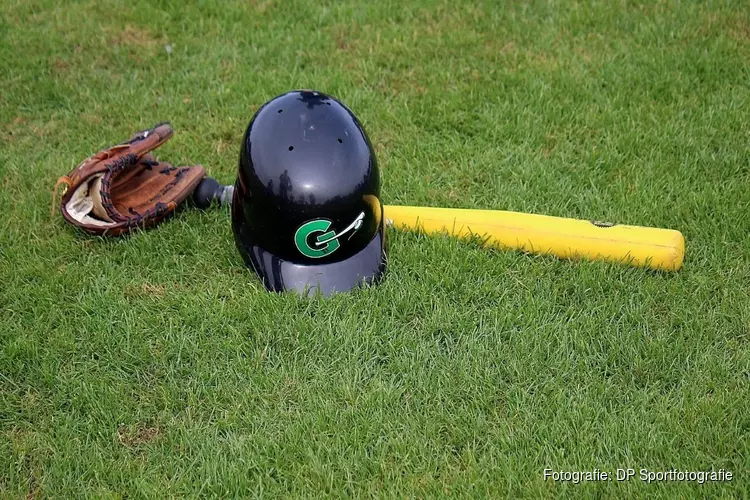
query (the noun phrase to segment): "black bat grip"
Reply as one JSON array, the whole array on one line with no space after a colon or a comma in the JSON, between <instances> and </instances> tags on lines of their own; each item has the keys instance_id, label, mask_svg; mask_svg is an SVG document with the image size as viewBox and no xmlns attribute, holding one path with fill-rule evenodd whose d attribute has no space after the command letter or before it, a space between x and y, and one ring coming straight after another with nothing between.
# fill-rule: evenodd
<instances>
[{"instance_id":1,"label":"black bat grip","mask_svg":"<svg viewBox=\"0 0 750 500\"><path fill-rule=\"evenodd\" d=\"M231 201L234 188L230 185L222 185L217 180L210 177L205 177L196 188L192 195L193 202L198 209L206 209L210 207L215 200L220 205L228 205Z\"/></svg>"}]
</instances>

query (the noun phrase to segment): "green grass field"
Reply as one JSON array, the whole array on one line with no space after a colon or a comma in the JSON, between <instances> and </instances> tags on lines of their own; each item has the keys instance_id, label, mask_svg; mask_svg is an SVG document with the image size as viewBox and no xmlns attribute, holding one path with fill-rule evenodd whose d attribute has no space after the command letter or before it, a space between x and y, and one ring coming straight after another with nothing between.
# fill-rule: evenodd
<instances>
[{"instance_id":1,"label":"green grass field","mask_svg":"<svg viewBox=\"0 0 750 500\"><path fill-rule=\"evenodd\" d=\"M411 2L285 2L274 0L220 2L4 0L0 10L0 497L110 498L207 496L518 497L746 497L750 494L750 6L747 2ZM482 249L477 243L389 231L389 269L382 285L323 300L268 294L244 266L232 240L229 210L183 210L158 229L114 241L79 235L49 210L55 181L91 153L160 121L170 120L177 134L157 155L176 164L201 163L221 182L233 183L242 133L255 110L266 100L293 88L313 88L336 95L358 114L378 151L385 203L513 210L679 229L687 239L685 268L672 274ZM569 484L543 480L543 471L627 468L733 471L733 481L712 484L620 482Z\"/></svg>"}]
</instances>

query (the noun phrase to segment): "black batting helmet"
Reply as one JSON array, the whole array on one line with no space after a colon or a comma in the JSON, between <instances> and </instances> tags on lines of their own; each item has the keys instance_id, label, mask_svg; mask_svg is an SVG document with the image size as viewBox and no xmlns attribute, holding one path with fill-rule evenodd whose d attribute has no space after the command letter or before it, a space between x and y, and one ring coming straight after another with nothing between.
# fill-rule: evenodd
<instances>
[{"instance_id":1,"label":"black batting helmet","mask_svg":"<svg viewBox=\"0 0 750 500\"><path fill-rule=\"evenodd\" d=\"M294 290L304 292L317 290L326 295L336 292L344 292L364 282L372 282L385 270L385 248L383 209L380 198L380 184L378 166L372 146L361 124L349 109L331 96L315 91L293 91L272 99L258 110L249 125L242 142L238 176L232 201L232 226L237 246L247 265L255 271L270 291Z\"/></svg>"}]
</instances>

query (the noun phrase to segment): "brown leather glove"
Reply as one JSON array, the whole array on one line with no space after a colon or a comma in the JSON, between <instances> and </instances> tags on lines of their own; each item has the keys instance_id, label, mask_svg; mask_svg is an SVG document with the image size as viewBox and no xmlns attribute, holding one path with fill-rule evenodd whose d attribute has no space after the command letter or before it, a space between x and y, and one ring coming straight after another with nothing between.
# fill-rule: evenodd
<instances>
[{"instance_id":1,"label":"brown leather glove","mask_svg":"<svg viewBox=\"0 0 750 500\"><path fill-rule=\"evenodd\" d=\"M158 161L149 153L167 141L174 134L170 124L163 123L135 135L128 141L100 151L86 160L66 176L59 178L55 188L55 194L60 185L65 184L67 188L61 200L60 209L65 220L88 233L96 235L118 236L135 229L153 227L175 211L178 205L192 193L205 175L203 166L175 167L168 163Z\"/></svg>"}]
</instances>

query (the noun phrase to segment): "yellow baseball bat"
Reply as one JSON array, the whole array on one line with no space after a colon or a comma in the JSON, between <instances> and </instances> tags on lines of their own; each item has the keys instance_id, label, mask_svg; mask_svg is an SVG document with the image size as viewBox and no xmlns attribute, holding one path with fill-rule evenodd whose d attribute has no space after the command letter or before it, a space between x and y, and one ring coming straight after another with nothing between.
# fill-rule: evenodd
<instances>
[{"instance_id":1,"label":"yellow baseball bat","mask_svg":"<svg viewBox=\"0 0 750 500\"><path fill-rule=\"evenodd\" d=\"M388 224L398 228L423 231L428 234L447 233L458 237L479 236L488 247L517 249L540 254L554 255L563 258L613 261L640 267L677 272L681 268L684 256L684 236L676 230L613 224L507 211L460 209L385 205L384 216Z\"/></svg>"}]
</instances>

